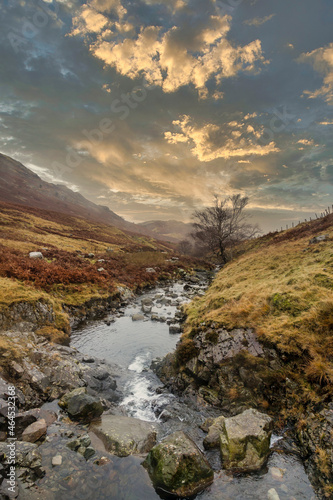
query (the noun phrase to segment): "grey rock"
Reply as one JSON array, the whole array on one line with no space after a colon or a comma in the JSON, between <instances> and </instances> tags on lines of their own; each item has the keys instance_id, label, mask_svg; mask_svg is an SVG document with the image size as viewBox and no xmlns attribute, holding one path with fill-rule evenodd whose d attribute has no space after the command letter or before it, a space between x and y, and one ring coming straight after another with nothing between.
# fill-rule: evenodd
<instances>
[{"instance_id":1,"label":"grey rock","mask_svg":"<svg viewBox=\"0 0 333 500\"><path fill-rule=\"evenodd\" d=\"M169 326L169 333L172 334L178 334L182 332L182 329L180 325L178 324L174 324Z\"/></svg>"},{"instance_id":2,"label":"grey rock","mask_svg":"<svg viewBox=\"0 0 333 500\"><path fill-rule=\"evenodd\" d=\"M251 471L260 469L268 458L273 421L269 416L261 413L254 409L250 409L234 417L220 419L221 426L220 445L223 468L228 469L238 468Z\"/></svg>"},{"instance_id":3,"label":"grey rock","mask_svg":"<svg viewBox=\"0 0 333 500\"><path fill-rule=\"evenodd\" d=\"M58 466L62 465L62 456L58 454L59 455L54 456L52 459L52 466Z\"/></svg>"},{"instance_id":4,"label":"grey rock","mask_svg":"<svg viewBox=\"0 0 333 500\"><path fill-rule=\"evenodd\" d=\"M152 306L146 305L142 305L142 311L147 314L151 312L152 310Z\"/></svg>"},{"instance_id":5,"label":"grey rock","mask_svg":"<svg viewBox=\"0 0 333 500\"><path fill-rule=\"evenodd\" d=\"M43 254L40 252L30 252L29 254L29 258L34 259L43 259Z\"/></svg>"},{"instance_id":6,"label":"grey rock","mask_svg":"<svg viewBox=\"0 0 333 500\"><path fill-rule=\"evenodd\" d=\"M225 425L225 418L226 417L222 416L215 419L210 419L208 430L208 434L204 440L203 442L205 449L219 448L220 446L220 434L224 431Z\"/></svg>"},{"instance_id":7,"label":"grey rock","mask_svg":"<svg viewBox=\"0 0 333 500\"><path fill-rule=\"evenodd\" d=\"M129 417L109 415L103 415L100 422L96 422L92 427L93 432L102 440L107 450L111 453L121 457L125 457L131 455L147 453L156 444L156 427L150 423Z\"/></svg>"},{"instance_id":8,"label":"grey rock","mask_svg":"<svg viewBox=\"0 0 333 500\"><path fill-rule=\"evenodd\" d=\"M329 235L327 234L325 235L320 235L313 238L308 242L311 244L313 244L321 242L329 239Z\"/></svg>"},{"instance_id":9,"label":"grey rock","mask_svg":"<svg viewBox=\"0 0 333 500\"><path fill-rule=\"evenodd\" d=\"M132 321L142 321L146 318L141 314L137 313L138 314L133 314L132 319Z\"/></svg>"},{"instance_id":10,"label":"grey rock","mask_svg":"<svg viewBox=\"0 0 333 500\"><path fill-rule=\"evenodd\" d=\"M89 421L99 417L104 411L101 401L97 398L90 395L86 393L86 388L79 388L64 395L58 403L60 407L66 410L69 415L72 419L77 420Z\"/></svg>"}]
</instances>

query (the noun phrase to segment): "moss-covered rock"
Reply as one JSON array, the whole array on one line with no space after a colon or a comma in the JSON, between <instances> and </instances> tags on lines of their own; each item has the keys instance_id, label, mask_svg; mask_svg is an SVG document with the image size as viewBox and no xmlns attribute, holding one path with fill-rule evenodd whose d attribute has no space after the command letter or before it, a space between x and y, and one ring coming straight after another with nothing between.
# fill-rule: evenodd
<instances>
[{"instance_id":1,"label":"moss-covered rock","mask_svg":"<svg viewBox=\"0 0 333 500\"><path fill-rule=\"evenodd\" d=\"M273 422L269 416L261 413L254 409L250 409L234 417L222 419L219 423L221 424L220 445L223 468L230 469L258 470L263 466L269 455L270 440Z\"/></svg>"},{"instance_id":2,"label":"moss-covered rock","mask_svg":"<svg viewBox=\"0 0 333 500\"><path fill-rule=\"evenodd\" d=\"M206 458L193 441L184 432L176 432L166 438L151 450L143 464L147 469L155 488L159 489L179 497L188 497L196 494L213 482L214 474Z\"/></svg>"}]
</instances>

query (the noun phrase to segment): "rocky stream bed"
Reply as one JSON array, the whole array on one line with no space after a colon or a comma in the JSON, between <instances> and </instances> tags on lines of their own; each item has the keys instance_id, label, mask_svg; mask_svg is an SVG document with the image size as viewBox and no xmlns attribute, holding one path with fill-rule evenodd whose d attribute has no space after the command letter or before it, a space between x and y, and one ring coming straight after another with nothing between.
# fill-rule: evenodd
<instances>
[{"instance_id":1,"label":"rocky stream bed","mask_svg":"<svg viewBox=\"0 0 333 500\"><path fill-rule=\"evenodd\" d=\"M26 328L5 333L19 346L23 346L26 354L19 363L8 360L8 371L0 380L0 498L67 500L77 499L112 500L155 500L159 498L191 498L195 495L202 500L314 500L318 497L306 473L300 452L289 431L277 433L273 420L253 407L251 385L259 386L254 374L240 370L239 384L244 386L238 402L225 398L223 405L216 390L209 389L209 382L220 359L232 358L245 350L260 357L265 354L253 331L219 332L219 343L206 347L202 356L187 367L187 372L177 375L168 370L170 357L160 360L174 350L180 337L183 314L180 309L183 303L204 292L210 278L207 272L199 271L193 276L184 275L182 282L164 284L139 296L133 296L126 291L118 304L111 304L104 319L79 322L76 318L69 346L54 345ZM8 398L10 386L15 386L16 400L15 442L8 436ZM10 446L15 443L16 480L12 493L9 489L10 461ZM270 352L270 363L280 363L274 353ZM201 383L196 389L193 383L199 371ZM304 447L309 445L310 439L304 439ZM325 418L333 420L330 413Z\"/></svg>"}]
</instances>

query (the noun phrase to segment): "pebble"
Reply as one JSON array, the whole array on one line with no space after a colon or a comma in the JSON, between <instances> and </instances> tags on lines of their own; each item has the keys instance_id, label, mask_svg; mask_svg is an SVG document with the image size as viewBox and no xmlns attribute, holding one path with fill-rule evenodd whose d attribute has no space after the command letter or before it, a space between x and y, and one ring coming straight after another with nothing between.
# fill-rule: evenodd
<instances>
[{"instance_id":1,"label":"pebble","mask_svg":"<svg viewBox=\"0 0 333 500\"><path fill-rule=\"evenodd\" d=\"M277 467L272 467L270 470L270 472L273 478L279 480L281 480L283 477L285 472L284 470Z\"/></svg>"},{"instance_id":2,"label":"pebble","mask_svg":"<svg viewBox=\"0 0 333 500\"><path fill-rule=\"evenodd\" d=\"M57 455L52 458L52 466L60 466L62 463L62 457L61 455Z\"/></svg>"},{"instance_id":3,"label":"pebble","mask_svg":"<svg viewBox=\"0 0 333 500\"><path fill-rule=\"evenodd\" d=\"M280 498L277 492L277 491L273 488L269 490L267 495L267 499L270 500L280 500Z\"/></svg>"}]
</instances>

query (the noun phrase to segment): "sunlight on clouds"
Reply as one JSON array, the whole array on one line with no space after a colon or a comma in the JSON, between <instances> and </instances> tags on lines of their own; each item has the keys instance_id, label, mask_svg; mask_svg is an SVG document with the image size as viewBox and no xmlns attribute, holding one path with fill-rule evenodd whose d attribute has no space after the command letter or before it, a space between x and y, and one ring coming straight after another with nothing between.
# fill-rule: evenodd
<instances>
[{"instance_id":1,"label":"sunlight on clouds","mask_svg":"<svg viewBox=\"0 0 333 500\"><path fill-rule=\"evenodd\" d=\"M236 46L226 39L232 20L230 16L222 16L210 15L197 27L190 28L184 24L184 20L177 24L177 17L173 27L163 31L163 27L151 25L142 28L136 36L129 36L132 32L133 25L124 19L120 22L111 22L114 40L105 40L104 31L110 28L110 23L101 12L105 12L106 6L117 4L116 0L112 2L105 0L94 0L82 8L80 14L73 21L72 35L78 35L86 37L91 53L108 65L114 67L119 73L132 79L144 76L149 84L160 86L167 93L174 92L186 85L193 84L197 90L200 98L208 98L208 91L205 84L213 77L218 86L224 78L234 77L241 72L254 73L260 71L260 65L267 64L263 54L260 40L255 40L244 46ZM221 99L224 94L216 89L213 93L214 99ZM97 40L91 41L88 36L98 33ZM184 25L188 32L185 42L183 38ZM176 6L181 4L173 2Z\"/></svg>"},{"instance_id":2,"label":"sunlight on clouds","mask_svg":"<svg viewBox=\"0 0 333 500\"><path fill-rule=\"evenodd\" d=\"M299 59L300 62L310 63L316 71L324 75L323 86L315 91L314 92L306 90L304 91L304 95L311 99L319 97L323 97L328 104L333 105L333 42L327 46L319 48L311 52L302 54Z\"/></svg>"},{"instance_id":3,"label":"sunlight on clouds","mask_svg":"<svg viewBox=\"0 0 333 500\"><path fill-rule=\"evenodd\" d=\"M219 158L227 159L235 157L243 157L252 155L257 156L263 156L280 151L273 141L265 145L261 145L256 141L262 137L263 131L262 127L248 125L234 121L224 126L220 126L213 124L206 124L201 127L193 123L190 117L185 115L179 120L173 121L174 127L181 130L174 133L167 131L164 136L169 144L176 144L182 142L191 142L193 146L191 150L192 154L198 158L201 162L209 162ZM236 127L238 130L231 130Z\"/></svg>"},{"instance_id":4,"label":"sunlight on clouds","mask_svg":"<svg viewBox=\"0 0 333 500\"><path fill-rule=\"evenodd\" d=\"M255 18L244 21L244 24L251 26L255 26L257 27L262 25L271 20L276 14L272 14L262 18Z\"/></svg>"}]
</instances>

